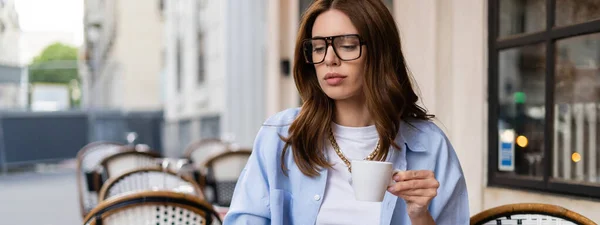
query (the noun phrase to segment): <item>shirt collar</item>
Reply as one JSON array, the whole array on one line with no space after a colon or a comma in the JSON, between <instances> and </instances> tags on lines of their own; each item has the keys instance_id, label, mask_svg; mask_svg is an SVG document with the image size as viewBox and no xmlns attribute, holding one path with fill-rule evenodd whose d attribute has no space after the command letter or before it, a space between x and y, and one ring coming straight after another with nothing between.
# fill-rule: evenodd
<instances>
[{"instance_id":1,"label":"shirt collar","mask_svg":"<svg viewBox=\"0 0 600 225\"><path fill-rule=\"evenodd\" d=\"M396 144L405 144L408 150L414 152L425 152L426 150L424 143L423 136L424 131L418 127L419 121L407 121L401 120L399 132L398 137L400 139Z\"/></svg>"}]
</instances>

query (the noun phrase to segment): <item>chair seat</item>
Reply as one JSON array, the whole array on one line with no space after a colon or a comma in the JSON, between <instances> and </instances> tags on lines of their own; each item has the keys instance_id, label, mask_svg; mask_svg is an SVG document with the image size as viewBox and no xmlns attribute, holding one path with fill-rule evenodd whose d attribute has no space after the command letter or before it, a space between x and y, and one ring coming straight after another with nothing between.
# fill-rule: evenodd
<instances>
[{"instance_id":1,"label":"chair seat","mask_svg":"<svg viewBox=\"0 0 600 225\"><path fill-rule=\"evenodd\" d=\"M533 203L520 203L516 204L509 204L500 206L486 210L475 215L470 218L470 225L500 225L513 224L517 225L521 224L542 225L597 225L596 223L577 213L556 205Z\"/></svg>"},{"instance_id":2,"label":"chair seat","mask_svg":"<svg viewBox=\"0 0 600 225\"><path fill-rule=\"evenodd\" d=\"M499 217L485 223L482 225L577 225L577 224L567 220L550 216L545 215L529 214L518 214L514 215L502 217Z\"/></svg>"},{"instance_id":3,"label":"chair seat","mask_svg":"<svg viewBox=\"0 0 600 225\"><path fill-rule=\"evenodd\" d=\"M203 217L185 208L173 207L166 205L148 205L144 206L138 206L134 208L129 208L115 213L103 220L103 225L145 225L149 224L156 225L204 225L205 222Z\"/></svg>"}]
</instances>

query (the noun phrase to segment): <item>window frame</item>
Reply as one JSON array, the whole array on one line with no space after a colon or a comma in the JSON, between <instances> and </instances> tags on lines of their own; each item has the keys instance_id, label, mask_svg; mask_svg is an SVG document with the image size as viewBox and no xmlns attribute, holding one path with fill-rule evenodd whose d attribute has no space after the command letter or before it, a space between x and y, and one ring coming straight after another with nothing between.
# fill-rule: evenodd
<instances>
[{"instance_id":1,"label":"window frame","mask_svg":"<svg viewBox=\"0 0 600 225\"><path fill-rule=\"evenodd\" d=\"M176 42L176 71L177 69L176 76L176 92L182 92L183 85L182 84L184 75L183 66L183 56L182 41L180 37L177 37Z\"/></svg>"},{"instance_id":2,"label":"window frame","mask_svg":"<svg viewBox=\"0 0 600 225\"><path fill-rule=\"evenodd\" d=\"M578 184L574 182L565 183L552 178L553 147L555 87L555 61L556 41L561 39L595 33L600 33L600 19L558 27L554 27L556 15L556 0L546 0L546 28L538 32L526 33L499 38L499 17L500 11L499 0L488 0L488 108L488 186L515 189L521 189L539 191L551 193L600 199L600 182L595 186L582 183ZM499 79L499 55L501 50L543 43L546 49L545 92L545 119L544 139L543 178L538 178L501 174L498 170L498 147L499 91L498 83Z\"/></svg>"},{"instance_id":3,"label":"window frame","mask_svg":"<svg viewBox=\"0 0 600 225\"><path fill-rule=\"evenodd\" d=\"M208 4L208 0L201 0L196 3L196 15L195 13L196 21L196 55L197 64L196 75L196 81L195 81L197 85L203 85L206 81L206 61L205 57L207 53L206 50L206 44L205 46L206 39L205 34L206 36L205 26L204 24L206 21L201 20L201 15L206 9Z\"/></svg>"},{"instance_id":4,"label":"window frame","mask_svg":"<svg viewBox=\"0 0 600 225\"><path fill-rule=\"evenodd\" d=\"M206 61L205 57L206 53L205 48L205 39L203 31L199 31L197 35L197 63L196 80L197 84L201 85L205 83L206 79Z\"/></svg>"}]
</instances>

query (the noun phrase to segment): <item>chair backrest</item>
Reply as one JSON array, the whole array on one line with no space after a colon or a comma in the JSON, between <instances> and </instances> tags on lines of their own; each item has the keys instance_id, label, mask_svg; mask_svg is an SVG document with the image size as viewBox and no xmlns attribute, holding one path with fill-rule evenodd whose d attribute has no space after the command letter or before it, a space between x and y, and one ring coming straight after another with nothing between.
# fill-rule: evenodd
<instances>
[{"instance_id":1,"label":"chair backrest","mask_svg":"<svg viewBox=\"0 0 600 225\"><path fill-rule=\"evenodd\" d=\"M159 168L160 166L157 160L161 155L157 153L152 151L141 151L134 150L130 151L126 151L117 153L110 156L104 159L101 163L104 170L104 175L105 180L115 177L117 177L130 171L142 168L150 168L154 167Z\"/></svg>"},{"instance_id":2,"label":"chair backrest","mask_svg":"<svg viewBox=\"0 0 600 225\"><path fill-rule=\"evenodd\" d=\"M491 225L514 224L550 225L597 225L596 223L581 215L559 206L535 203L520 203L518 204L513 204L505 205L483 211L471 217L470 222L471 225Z\"/></svg>"},{"instance_id":3,"label":"chair backrest","mask_svg":"<svg viewBox=\"0 0 600 225\"><path fill-rule=\"evenodd\" d=\"M105 183L102 188L99 195L99 202L126 194L129 194L142 191L152 191L163 190L184 193L196 196L204 199L204 196L200 188L196 182L189 177L181 176L170 170L165 170L158 168L143 168L134 170L117 177L112 178Z\"/></svg>"},{"instance_id":4,"label":"chair backrest","mask_svg":"<svg viewBox=\"0 0 600 225\"><path fill-rule=\"evenodd\" d=\"M77 170L77 184L79 199L80 210L83 218L97 203L97 198L98 198L96 190L100 189L99 179L94 179L94 171L100 164L100 162L109 156L124 150L121 144L110 142L94 142L85 146L80 150L78 151L76 159L77 165L76 172Z\"/></svg>"},{"instance_id":5,"label":"chair backrest","mask_svg":"<svg viewBox=\"0 0 600 225\"><path fill-rule=\"evenodd\" d=\"M192 164L190 160L187 158L160 158L162 159L158 160L160 165L164 168L168 168L168 169L173 171L180 175L184 174L193 178L194 178L194 174L193 173L195 169Z\"/></svg>"},{"instance_id":6,"label":"chair backrest","mask_svg":"<svg viewBox=\"0 0 600 225\"><path fill-rule=\"evenodd\" d=\"M212 155L218 154L218 153L227 151L229 144L218 139L204 139L196 141L189 144L186 148L184 152L184 157L190 159L196 169L202 169L201 167L205 165L207 159Z\"/></svg>"},{"instance_id":7,"label":"chair backrest","mask_svg":"<svg viewBox=\"0 0 600 225\"><path fill-rule=\"evenodd\" d=\"M203 167L207 170L203 173L206 174L207 186L211 186L214 190L214 203L215 203L221 206L228 206L230 205L236 183L252 152L250 149L241 149L239 150L230 150L215 155L209 158Z\"/></svg>"},{"instance_id":8,"label":"chair backrest","mask_svg":"<svg viewBox=\"0 0 600 225\"><path fill-rule=\"evenodd\" d=\"M83 221L85 225L145 225L149 224L156 225L170 225L175 224L198 225L209 225L216 221L222 224L222 221L209 203L195 196L185 194L166 191L148 191L146 192L139 192L110 199L102 202L87 215Z\"/></svg>"}]
</instances>

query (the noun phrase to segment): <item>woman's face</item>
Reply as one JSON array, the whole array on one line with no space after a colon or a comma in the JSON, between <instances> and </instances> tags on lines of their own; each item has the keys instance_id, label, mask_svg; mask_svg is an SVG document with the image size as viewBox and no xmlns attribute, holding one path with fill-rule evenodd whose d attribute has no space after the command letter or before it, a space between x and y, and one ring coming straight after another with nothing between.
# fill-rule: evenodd
<instances>
[{"instance_id":1,"label":"woman's face","mask_svg":"<svg viewBox=\"0 0 600 225\"><path fill-rule=\"evenodd\" d=\"M344 100L353 98L362 95L363 79L363 71L365 64L366 47L362 46L358 37L358 32L348 16L339 10L332 9L320 14L316 19L312 28L312 57L314 62L318 62L324 60L320 63L314 64L319 84L321 88L327 96L335 100ZM314 39L317 38L324 38L338 36L332 39Z\"/></svg>"}]
</instances>

